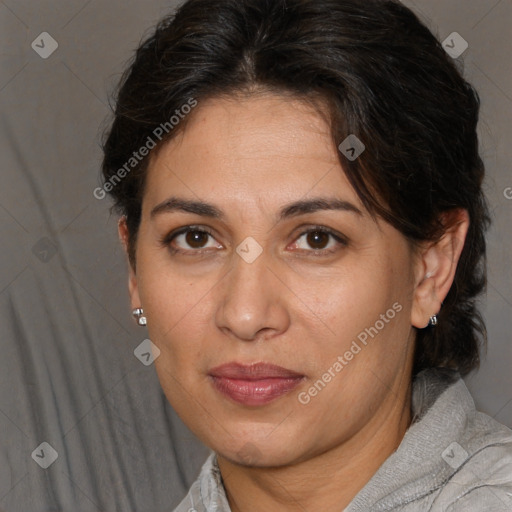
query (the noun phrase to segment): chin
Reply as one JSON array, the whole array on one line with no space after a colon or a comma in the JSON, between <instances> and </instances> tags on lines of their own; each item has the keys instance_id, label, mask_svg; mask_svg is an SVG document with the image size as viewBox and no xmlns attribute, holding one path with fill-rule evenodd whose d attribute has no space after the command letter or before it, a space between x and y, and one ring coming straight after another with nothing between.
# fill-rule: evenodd
<instances>
[{"instance_id":1,"label":"chin","mask_svg":"<svg viewBox=\"0 0 512 512\"><path fill-rule=\"evenodd\" d=\"M268 435L259 433L258 435L247 435L236 437L225 436L221 441L217 437L216 442L211 439L204 439L204 442L220 456L225 459L235 464L253 467L282 467L295 463L308 456L300 451L302 443L298 442L296 437L287 432L282 431L280 436L276 433Z\"/></svg>"},{"instance_id":2,"label":"chin","mask_svg":"<svg viewBox=\"0 0 512 512\"><path fill-rule=\"evenodd\" d=\"M289 465L294 461L294 457L286 453L286 448L276 452L275 448L268 446L266 447L254 442L246 441L236 452L231 449L219 450L215 450L217 454L228 460L232 463L243 466L252 467L280 467Z\"/></svg>"}]
</instances>

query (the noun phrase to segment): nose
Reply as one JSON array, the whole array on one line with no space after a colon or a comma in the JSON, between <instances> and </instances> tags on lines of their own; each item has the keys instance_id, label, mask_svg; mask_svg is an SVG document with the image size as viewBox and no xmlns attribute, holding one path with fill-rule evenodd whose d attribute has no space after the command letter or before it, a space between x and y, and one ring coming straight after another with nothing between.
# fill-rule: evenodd
<instances>
[{"instance_id":1,"label":"nose","mask_svg":"<svg viewBox=\"0 0 512 512\"><path fill-rule=\"evenodd\" d=\"M243 341L253 341L271 338L286 331L290 323L289 312L286 303L286 295L284 285L271 268L264 252L251 264L234 253L232 267L224 279L219 290L221 297L216 313L216 323L218 328L230 336Z\"/></svg>"}]
</instances>

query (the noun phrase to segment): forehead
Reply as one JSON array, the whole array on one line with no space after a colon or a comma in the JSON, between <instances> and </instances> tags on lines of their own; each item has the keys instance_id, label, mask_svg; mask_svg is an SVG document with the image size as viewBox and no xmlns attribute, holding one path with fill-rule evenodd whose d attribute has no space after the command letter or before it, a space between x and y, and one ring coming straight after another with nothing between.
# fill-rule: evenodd
<instances>
[{"instance_id":1,"label":"forehead","mask_svg":"<svg viewBox=\"0 0 512 512\"><path fill-rule=\"evenodd\" d=\"M302 196L341 192L355 201L359 201L344 174L326 117L310 103L300 99L272 94L258 94L252 96L210 99L199 104L187 120L185 128L159 150L149 164L146 192L151 203L156 203L171 191L194 195L202 199L229 198L248 201L274 198L278 203L296 199Z\"/></svg>"}]
</instances>

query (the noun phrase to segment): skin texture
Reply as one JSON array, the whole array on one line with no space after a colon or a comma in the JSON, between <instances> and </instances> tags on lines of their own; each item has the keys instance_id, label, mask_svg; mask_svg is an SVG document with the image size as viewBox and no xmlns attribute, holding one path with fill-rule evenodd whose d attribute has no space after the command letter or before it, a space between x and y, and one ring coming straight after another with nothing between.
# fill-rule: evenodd
<instances>
[{"instance_id":1,"label":"skin texture","mask_svg":"<svg viewBox=\"0 0 512 512\"><path fill-rule=\"evenodd\" d=\"M445 218L448 231L440 241L413 248L403 235L385 222L372 220L345 177L327 123L307 102L267 93L201 102L187 121L186 128L152 157L149 167L136 250L136 271L130 268L129 285L132 307L144 307L150 338L162 352L154 363L165 395L186 425L207 445L216 451L232 511L343 509L398 446L411 421L410 398L415 328L424 328L449 291L468 225L467 212L457 210ZM208 373L215 366L234 361L245 364L269 362L305 375L299 386L271 403L257 407L237 404L214 389ZM342 199L361 211L322 210L279 219L281 209L292 202L316 199ZM170 211L151 216L151 210L171 197L214 204L224 214L222 219L181 211ZM349 362L344 356L358 335L383 318L388 320ZM199 245L193 245L194 239L179 236L166 246L160 241L175 229L192 225L212 232L199 238ZM255 239L263 251L251 264L245 261L235 250L248 237ZM306 392L331 369L330 381L304 405L297 397ZM343 244L326 234L315 238L304 234L309 228L328 227L346 240ZM125 247L129 238L123 218L118 230ZM331 370L341 355L346 363L340 372ZM401 310L391 319L385 313L394 307Z\"/></svg>"}]
</instances>

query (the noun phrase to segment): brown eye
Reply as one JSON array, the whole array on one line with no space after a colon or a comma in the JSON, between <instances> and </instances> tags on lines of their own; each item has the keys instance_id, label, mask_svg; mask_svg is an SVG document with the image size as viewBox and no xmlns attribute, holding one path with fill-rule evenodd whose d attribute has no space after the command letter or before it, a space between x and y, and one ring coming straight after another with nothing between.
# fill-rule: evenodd
<instances>
[{"instance_id":1,"label":"brown eye","mask_svg":"<svg viewBox=\"0 0 512 512\"><path fill-rule=\"evenodd\" d=\"M347 239L341 235L327 228L313 228L304 232L296 240L292 246L293 249L298 250L303 253L309 253L315 256L332 254L345 247L348 245Z\"/></svg>"},{"instance_id":2,"label":"brown eye","mask_svg":"<svg viewBox=\"0 0 512 512\"><path fill-rule=\"evenodd\" d=\"M204 247L208 242L209 234L205 232L199 231L188 231L185 236L185 242L192 248L198 249Z\"/></svg>"},{"instance_id":3,"label":"brown eye","mask_svg":"<svg viewBox=\"0 0 512 512\"><path fill-rule=\"evenodd\" d=\"M162 246L167 247L177 253L187 254L191 255L196 254L201 254L207 251L223 249L223 246L217 242L213 235L205 229L193 227L186 227L165 237L162 241Z\"/></svg>"},{"instance_id":4,"label":"brown eye","mask_svg":"<svg viewBox=\"0 0 512 512\"><path fill-rule=\"evenodd\" d=\"M319 250L323 249L329 244L330 234L325 232L319 231L312 231L307 234L307 243L311 248Z\"/></svg>"}]
</instances>

